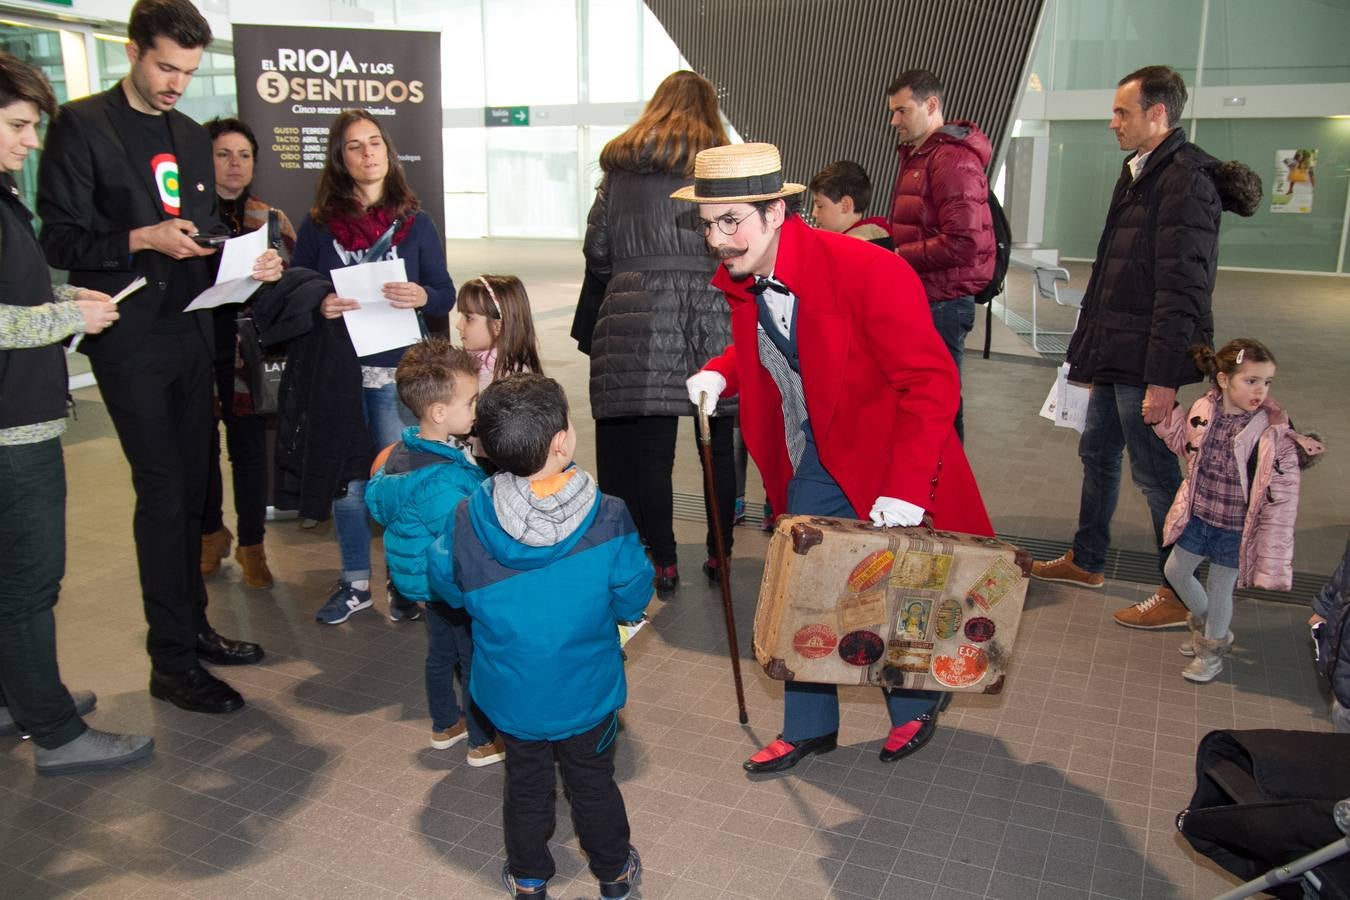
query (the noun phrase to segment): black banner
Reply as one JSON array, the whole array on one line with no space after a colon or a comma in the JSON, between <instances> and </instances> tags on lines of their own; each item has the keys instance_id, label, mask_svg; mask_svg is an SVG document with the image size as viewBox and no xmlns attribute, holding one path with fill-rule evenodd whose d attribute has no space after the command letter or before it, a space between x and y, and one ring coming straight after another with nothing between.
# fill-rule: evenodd
<instances>
[{"instance_id":1,"label":"black banner","mask_svg":"<svg viewBox=\"0 0 1350 900\"><path fill-rule=\"evenodd\" d=\"M254 131L260 145L252 194L287 213L298 229L313 203L319 175L324 165L328 129L337 115L347 109L360 108L379 118L390 136L413 191L444 237L443 156L439 33L374 29L234 24L232 28L239 115Z\"/></svg>"}]
</instances>

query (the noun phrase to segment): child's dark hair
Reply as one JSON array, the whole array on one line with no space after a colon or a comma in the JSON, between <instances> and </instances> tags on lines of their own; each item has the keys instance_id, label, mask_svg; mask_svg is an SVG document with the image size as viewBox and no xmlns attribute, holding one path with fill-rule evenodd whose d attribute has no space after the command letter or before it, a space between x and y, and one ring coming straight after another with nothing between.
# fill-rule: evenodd
<instances>
[{"instance_id":1,"label":"child's dark hair","mask_svg":"<svg viewBox=\"0 0 1350 900\"><path fill-rule=\"evenodd\" d=\"M523 372L542 372L528 295L520 279L511 275L483 275L465 282L458 290L456 307L459 312L481 315L500 326L495 343L497 354L493 375L494 379Z\"/></svg>"},{"instance_id":2,"label":"child's dark hair","mask_svg":"<svg viewBox=\"0 0 1350 900\"><path fill-rule=\"evenodd\" d=\"M1251 217L1260 207L1263 195L1263 188L1260 176L1246 164L1236 160L1232 160L1219 165L1214 173L1215 186L1220 196L1223 210L1233 212L1242 217Z\"/></svg>"},{"instance_id":3,"label":"child's dark hair","mask_svg":"<svg viewBox=\"0 0 1350 900\"><path fill-rule=\"evenodd\" d=\"M1191 348L1191 354L1197 368L1208 377L1217 387L1219 372L1229 377L1237 372L1241 365L1248 362L1263 362L1276 363L1275 357L1267 347L1258 341L1248 338L1237 338L1227 343L1216 352L1204 345L1197 345Z\"/></svg>"},{"instance_id":4,"label":"child's dark hair","mask_svg":"<svg viewBox=\"0 0 1350 900\"><path fill-rule=\"evenodd\" d=\"M835 203L839 203L845 196L852 197L855 212L865 215L871 198L871 186L869 176L860 164L847 160L841 160L829 164L814 176L809 183L809 189L814 194L822 194Z\"/></svg>"},{"instance_id":5,"label":"child's dark hair","mask_svg":"<svg viewBox=\"0 0 1350 900\"><path fill-rule=\"evenodd\" d=\"M399 362L395 371L396 387L400 401L420 419L433 403L448 403L454 395L455 374L462 374L473 380L476 388L478 367L475 360L467 351L455 347L447 337L432 336L410 346Z\"/></svg>"},{"instance_id":6,"label":"child's dark hair","mask_svg":"<svg viewBox=\"0 0 1350 900\"><path fill-rule=\"evenodd\" d=\"M547 461L550 444L555 436L568 428L568 402L562 387L557 381L536 373L519 373L494 381L480 395L477 408L476 429L486 455L500 468L520 477L527 477L541 470Z\"/></svg>"}]
</instances>

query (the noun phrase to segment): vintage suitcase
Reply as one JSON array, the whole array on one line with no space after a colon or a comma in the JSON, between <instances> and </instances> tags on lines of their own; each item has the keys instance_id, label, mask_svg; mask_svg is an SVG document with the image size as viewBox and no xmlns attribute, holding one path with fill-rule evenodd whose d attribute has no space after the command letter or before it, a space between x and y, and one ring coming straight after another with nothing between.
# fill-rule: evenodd
<instances>
[{"instance_id":1,"label":"vintage suitcase","mask_svg":"<svg viewBox=\"0 0 1350 900\"><path fill-rule=\"evenodd\" d=\"M781 519L769 544L754 625L754 655L771 677L784 680L998 694L1002 688L1015 641L1031 564L1030 555L1000 540L915 527L879 529L865 521L811 516L792 516Z\"/></svg>"}]
</instances>

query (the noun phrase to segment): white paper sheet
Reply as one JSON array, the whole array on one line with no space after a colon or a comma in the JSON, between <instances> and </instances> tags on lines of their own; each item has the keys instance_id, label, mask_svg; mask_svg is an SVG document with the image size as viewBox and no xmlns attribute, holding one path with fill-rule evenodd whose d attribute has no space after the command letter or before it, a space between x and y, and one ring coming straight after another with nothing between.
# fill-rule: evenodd
<instances>
[{"instance_id":1,"label":"white paper sheet","mask_svg":"<svg viewBox=\"0 0 1350 900\"><path fill-rule=\"evenodd\" d=\"M1058 427L1072 428L1080 433L1084 430L1089 393L1088 388L1067 381L1069 366L1066 362L1058 368L1056 378L1040 410L1040 416L1051 420Z\"/></svg>"},{"instance_id":2,"label":"white paper sheet","mask_svg":"<svg viewBox=\"0 0 1350 900\"><path fill-rule=\"evenodd\" d=\"M266 227L227 240L222 248L220 265L214 285L201 293L183 311L188 312L212 308L231 303L242 303L256 291L261 283L251 278L253 262L268 249Z\"/></svg>"},{"instance_id":3,"label":"white paper sheet","mask_svg":"<svg viewBox=\"0 0 1350 900\"><path fill-rule=\"evenodd\" d=\"M134 280L116 294L110 297L110 302L117 304L146 285L148 280L143 276L137 276ZM85 336L83 332L75 335L67 348L67 354L74 353Z\"/></svg>"},{"instance_id":4,"label":"white paper sheet","mask_svg":"<svg viewBox=\"0 0 1350 900\"><path fill-rule=\"evenodd\" d=\"M383 351L405 347L422 339L415 310L394 308L381 292L385 283L407 281L405 262L401 258L371 263L365 263L332 270L329 276L339 297L354 300L362 304L360 308L345 312L344 317L351 340L358 356L366 356Z\"/></svg>"}]
</instances>

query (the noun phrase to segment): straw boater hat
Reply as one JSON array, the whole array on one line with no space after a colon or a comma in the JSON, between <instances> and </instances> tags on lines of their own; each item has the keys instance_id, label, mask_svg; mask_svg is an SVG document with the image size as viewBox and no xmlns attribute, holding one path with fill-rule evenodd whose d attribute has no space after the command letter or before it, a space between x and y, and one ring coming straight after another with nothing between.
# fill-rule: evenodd
<instances>
[{"instance_id":1,"label":"straw boater hat","mask_svg":"<svg viewBox=\"0 0 1350 900\"><path fill-rule=\"evenodd\" d=\"M671 198L699 203L728 203L764 201L802 193L807 187L794 183L783 183L780 154L776 146L766 143L742 143L710 148L698 153L695 161L694 184L671 193Z\"/></svg>"}]
</instances>

